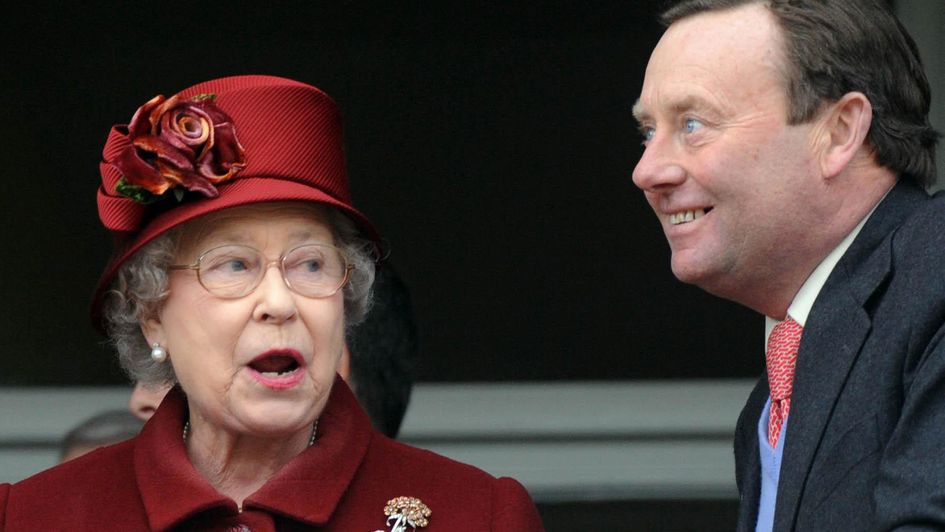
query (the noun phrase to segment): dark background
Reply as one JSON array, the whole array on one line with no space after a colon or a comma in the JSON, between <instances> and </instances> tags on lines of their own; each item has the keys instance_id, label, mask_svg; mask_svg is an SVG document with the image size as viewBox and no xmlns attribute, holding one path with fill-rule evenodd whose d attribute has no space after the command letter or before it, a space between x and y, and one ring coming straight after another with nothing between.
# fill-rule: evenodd
<instances>
[{"instance_id":1,"label":"dark background","mask_svg":"<svg viewBox=\"0 0 945 532\"><path fill-rule=\"evenodd\" d=\"M421 333L421 381L457 381L754 377L762 371L762 320L756 314L675 281L669 269L669 252L658 223L629 176L642 148L629 110L638 95L648 54L662 31L655 22L656 1L560 2L549 5L504 4L492 7L456 2L420 4L319 2L260 7L249 3L177 7L138 6L93 8L66 3L51 9L6 6L1 28L4 60L0 73L0 152L3 156L2 196L3 301L0 385L103 384L123 381L109 350L92 330L86 312L91 291L110 251L110 241L98 222L95 201L100 153L110 125L128 121L136 108L158 93L169 95L199 81L232 74L265 73L295 78L321 87L334 97L344 112L349 170L355 202L390 242L393 262L411 288Z\"/></svg>"}]
</instances>

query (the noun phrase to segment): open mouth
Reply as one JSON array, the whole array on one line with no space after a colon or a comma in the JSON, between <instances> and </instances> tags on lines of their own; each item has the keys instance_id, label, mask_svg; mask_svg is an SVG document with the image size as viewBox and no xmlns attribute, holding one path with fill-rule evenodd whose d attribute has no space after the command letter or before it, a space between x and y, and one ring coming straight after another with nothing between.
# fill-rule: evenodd
<instances>
[{"instance_id":1,"label":"open mouth","mask_svg":"<svg viewBox=\"0 0 945 532\"><path fill-rule=\"evenodd\" d=\"M712 210L712 207L703 208L683 211L671 214L670 213L669 220L670 225L679 225L694 221L704 216Z\"/></svg>"},{"instance_id":2,"label":"open mouth","mask_svg":"<svg viewBox=\"0 0 945 532\"><path fill-rule=\"evenodd\" d=\"M296 370L300 367L299 363L292 357L288 355L274 355L255 360L249 364L249 367L269 378L275 378L292 372Z\"/></svg>"},{"instance_id":3,"label":"open mouth","mask_svg":"<svg viewBox=\"0 0 945 532\"><path fill-rule=\"evenodd\" d=\"M272 388L281 389L292 387L300 381L303 373L301 370L304 364L304 360L299 353L293 350L273 350L257 357L247 364L255 379L261 383Z\"/></svg>"}]
</instances>

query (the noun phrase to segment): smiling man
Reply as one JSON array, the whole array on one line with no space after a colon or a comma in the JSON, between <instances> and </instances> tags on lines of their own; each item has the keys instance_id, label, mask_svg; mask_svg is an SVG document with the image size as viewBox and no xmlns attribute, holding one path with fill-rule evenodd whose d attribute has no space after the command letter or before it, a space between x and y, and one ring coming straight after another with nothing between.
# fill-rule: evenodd
<instances>
[{"instance_id":1,"label":"smiling man","mask_svg":"<svg viewBox=\"0 0 945 532\"><path fill-rule=\"evenodd\" d=\"M932 294L899 288L897 267L908 254L911 268L917 268L913 253L894 244L897 228L930 199L924 190L935 179L934 151L937 135L928 122L930 92L913 41L880 0L682 0L663 14L667 29L650 57L640 98L632 109L645 139L645 151L632 175L662 224L672 252L671 269L679 279L766 315L766 372L751 395L739 419L735 440L736 472L740 494L739 530L856 530L921 523L945 527L945 467L937 457L916 453L929 441L945 438L945 428L916 422L945 409L945 396L934 386L916 386L905 372L929 362L932 338L909 336L911 317L926 312Z\"/></svg>"}]
</instances>

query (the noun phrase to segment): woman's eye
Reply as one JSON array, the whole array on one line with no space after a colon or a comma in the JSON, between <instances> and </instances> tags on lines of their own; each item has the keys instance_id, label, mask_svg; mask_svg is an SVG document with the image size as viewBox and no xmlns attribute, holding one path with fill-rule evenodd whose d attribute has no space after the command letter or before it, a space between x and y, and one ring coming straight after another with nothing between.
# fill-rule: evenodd
<instances>
[{"instance_id":1,"label":"woman's eye","mask_svg":"<svg viewBox=\"0 0 945 532\"><path fill-rule=\"evenodd\" d=\"M685 119L684 128L686 133L690 134L705 126L702 122L696 119L692 118Z\"/></svg>"},{"instance_id":2,"label":"woman's eye","mask_svg":"<svg viewBox=\"0 0 945 532\"><path fill-rule=\"evenodd\" d=\"M208 272L215 272L223 274L237 274L247 272L253 268L253 262L251 259L239 257L220 257L213 260L204 262L202 269Z\"/></svg>"},{"instance_id":3,"label":"woman's eye","mask_svg":"<svg viewBox=\"0 0 945 532\"><path fill-rule=\"evenodd\" d=\"M322 268L322 264L320 260L311 259L305 261L301 263L301 268L303 272L310 273L314 273L320 271Z\"/></svg>"},{"instance_id":4,"label":"woman's eye","mask_svg":"<svg viewBox=\"0 0 945 532\"><path fill-rule=\"evenodd\" d=\"M296 274L309 276L317 274L321 274L325 266L323 258L319 257L298 257L297 259L290 262L285 263L286 272L292 272Z\"/></svg>"},{"instance_id":5,"label":"woman's eye","mask_svg":"<svg viewBox=\"0 0 945 532\"><path fill-rule=\"evenodd\" d=\"M232 272L240 272L248 270L249 266L247 261L242 259L231 259L224 263L225 270Z\"/></svg>"}]
</instances>

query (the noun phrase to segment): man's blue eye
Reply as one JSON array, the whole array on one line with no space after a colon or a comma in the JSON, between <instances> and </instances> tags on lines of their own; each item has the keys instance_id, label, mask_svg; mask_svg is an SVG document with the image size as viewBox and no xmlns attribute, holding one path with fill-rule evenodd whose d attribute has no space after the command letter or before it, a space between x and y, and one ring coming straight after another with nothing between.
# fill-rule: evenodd
<instances>
[{"instance_id":1,"label":"man's blue eye","mask_svg":"<svg viewBox=\"0 0 945 532\"><path fill-rule=\"evenodd\" d=\"M686 133L693 133L704 126L701 121L691 118L685 119L685 129Z\"/></svg>"},{"instance_id":2,"label":"man's blue eye","mask_svg":"<svg viewBox=\"0 0 945 532\"><path fill-rule=\"evenodd\" d=\"M654 137L655 133L655 129L651 127L642 126L638 129L645 142L650 140Z\"/></svg>"}]
</instances>

